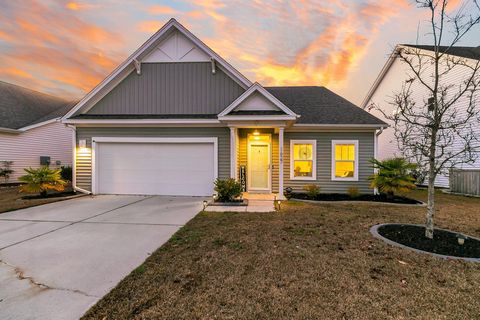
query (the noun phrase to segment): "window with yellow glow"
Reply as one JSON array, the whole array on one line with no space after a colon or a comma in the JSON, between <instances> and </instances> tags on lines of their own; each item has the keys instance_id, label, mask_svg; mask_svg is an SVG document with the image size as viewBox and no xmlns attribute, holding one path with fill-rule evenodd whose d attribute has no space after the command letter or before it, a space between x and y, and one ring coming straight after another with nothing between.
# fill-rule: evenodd
<instances>
[{"instance_id":1,"label":"window with yellow glow","mask_svg":"<svg viewBox=\"0 0 480 320\"><path fill-rule=\"evenodd\" d=\"M356 156L357 152L358 142L354 141L338 141L333 143L333 177L336 179L350 179L348 180L356 179L357 175L356 170L357 170L356 161L357 161Z\"/></svg>"},{"instance_id":2,"label":"window with yellow glow","mask_svg":"<svg viewBox=\"0 0 480 320\"><path fill-rule=\"evenodd\" d=\"M316 144L315 141L307 140L291 140L291 178L296 179L306 179L308 180L315 179Z\"/></svg>"}]
</instances>

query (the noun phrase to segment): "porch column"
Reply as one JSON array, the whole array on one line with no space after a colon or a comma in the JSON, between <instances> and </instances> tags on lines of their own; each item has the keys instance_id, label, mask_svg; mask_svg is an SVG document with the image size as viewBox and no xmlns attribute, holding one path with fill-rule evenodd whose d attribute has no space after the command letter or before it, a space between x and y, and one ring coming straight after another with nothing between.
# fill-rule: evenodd
<instances>
[{"instance_id":1,"label":"porch column","mask_svg":"<svg viewBox=\"0 0 480 320\"><path fill-rule=\"evenodd\" d=\"M237 177L236 171L237 163L237 151L236 153L237 147L237 128L233 127L230 127L230 162L231 166L230 171L230 177L234 179L238 178Z\"/></svg>"},{"instance_id":2,"label":"porch column","mask_svg":"<svg viewBox=\"0 0 480 320\"><path fill-rule=\"evenodd\" d=\"M284 142L284 128L280 126L279 131L278 139L279 147L279 179L278 186L279 188L278 199L283 200L285 199L283 193L283 188L284 168L283 154Z\"/></svg>"}]
</instances>

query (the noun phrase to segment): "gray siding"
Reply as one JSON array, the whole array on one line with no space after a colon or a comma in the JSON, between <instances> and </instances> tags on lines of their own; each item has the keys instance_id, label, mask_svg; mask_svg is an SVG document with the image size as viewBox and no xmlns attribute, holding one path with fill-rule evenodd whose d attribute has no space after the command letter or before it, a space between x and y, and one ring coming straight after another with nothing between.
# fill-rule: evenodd
<instances>
[{"instance_id":1,"label":"gray siding","mask_svg":"<svg viewBox=\"0 0 480 320\"><path fill-rule=\"evenodd\" d=\"M284 187L292 187L296 191L302 191L303 186L310 184L318 184L321 188L321 192L328 193L346 193L349 187L357 187L361 193L372 193L373 191L369 186L368 177L373 174L373 168L369 161L374 155L374 132L331 132L303 133L286 132L284 138ZM331 181L331 140L359 140L359 181ZM300 139L317 140L317 181L312 181L290 180L290 139ZM278 188L279 172L278 167L279 163L278 158L278 134L274 134L273 129L257 129L261 133L272 134L272 162L273 166L272 175L272 192L279 192ZM243 165L247 166L247 135L255 130L253 129L240 129L238 133L239 139L237 154L238 154L238 166Z\"/></svg>"},{"instance_id":2,"label":"gray siding","mask_svg":"<svg viewBox=\"0 0 480 320\"><path fill-rule=\"evenodd\" d=\"M228 178L230 175L230 134L228 128L113 128L94 128L87 127L83 128L77 128L77 146L79 139L87 139L87 150L81 152L81 150L77 151L76 170L77 186L84 189L91 191L91 147L92 137L218 137L218 172L219 178Z\"/></svg>"},{"instance_id":3,"label":"gray siding","mask_svg":"<svg viewBox=\"0 0 480 320\"><path fill-rule=\"evenodd\" d=\"M346 193L349 187L357 187L361 193L373 193L373 191L369 186L369 181L366 179L373 174L373 168L369 160L374 157L374 132L320 132L314 133L286 132L284 139L284 187L292 187L296 191L302 191L302 187L308 184L316 184L320 186L322 193ZM334 140L359 140L359 177L358 181L331 181L331 162L332 152L331 141ZM317 141L317 181L308 181L290 180L290 139L313 139Z\"/></svg>"},{"instance_id":4,"label":"gray siding","mask_svg":"<svg viewBox=\"0 0 480 320\"><path fill-rule=\"evenodd\" d=\"M217 67L215 75L211 71L211 66L209 62L197 62L183 63L142 63L142 71L140 76L134 71L129 75L91 109L87 114L107 114L111 115L122 114L140 114L144 115L153 114L217 114L224 110L235 99L244 92L243 88Z\"/></svg>"}]
</instances>

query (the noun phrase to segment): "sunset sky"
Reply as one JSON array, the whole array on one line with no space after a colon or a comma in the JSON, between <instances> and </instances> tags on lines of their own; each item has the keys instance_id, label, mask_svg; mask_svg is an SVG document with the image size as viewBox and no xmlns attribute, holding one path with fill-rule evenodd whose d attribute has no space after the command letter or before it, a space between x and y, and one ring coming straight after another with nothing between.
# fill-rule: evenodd
<instances>
[{"instance_id":1,"label":"sunset sky","mask_svg":"<svg viewBox=\"0 0 480 320\"><path fill-rule=\"evenodd\" d=\"M196 1L148 1L120 0L84 1L20 1L0 0L0 80L10 82L70 99L76 99L88 92L152 34L173 16L251 80L266 85L324 85L358 104L362 100L396 43L416 43L418 27L419 43L430 44L425 9L417 9L413 0L383 0L253 1L234 0L230 1L200 0ZM480 46L480 28L476 27L460 44L468 46ZM451 1L448 7L452 12L464 6L461 0Z\"/></svg>"}]
</instances>

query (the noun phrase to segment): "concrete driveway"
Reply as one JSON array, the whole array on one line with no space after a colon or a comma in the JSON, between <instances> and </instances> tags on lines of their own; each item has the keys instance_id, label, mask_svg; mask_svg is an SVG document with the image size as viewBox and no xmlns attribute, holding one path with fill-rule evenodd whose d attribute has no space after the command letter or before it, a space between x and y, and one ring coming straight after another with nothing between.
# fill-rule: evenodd
<instances>
[{"instance_id":1,"label":"concrete driveway","mask_svg":"<svg viewBox=\"0 0 480 320\"><path fill-rule=\"evenodd\" d=\"M6 213L0 215L0 319L77 319L121 280L148 257L152 252L163 244L183 225L198 213L202 207L203 198L148 196L89 196Z\"/></svg>"}]
</instances>

